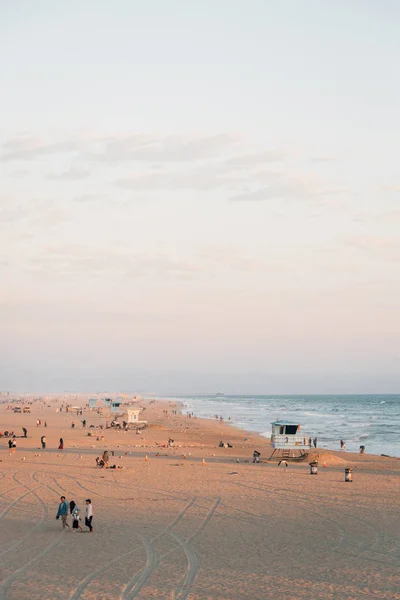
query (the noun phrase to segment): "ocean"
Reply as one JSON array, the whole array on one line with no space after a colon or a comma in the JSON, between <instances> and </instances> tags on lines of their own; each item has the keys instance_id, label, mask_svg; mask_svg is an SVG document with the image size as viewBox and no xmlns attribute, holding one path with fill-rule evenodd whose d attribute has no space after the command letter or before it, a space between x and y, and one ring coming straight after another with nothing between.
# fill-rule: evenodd
<instances>
[{"instance_id":1,"label":"ocean","mask_svg":"<svg viewBox=\"0 0 400 600\"><path fill-rule=\"evenodd\" d=\"M340 450L340 439L345 440L348 451L358 452L360 445L365 445L365 453L382 454L400 457L400 395L351 395L247 396L227 395L222 397L210 396L194 396L187 395L173 397L185 404L185 410L192 411L199 417L212 419L215 415L222 416L227 423L230 416L233 426L259 433L269 438L271 434L271 422L278 419L292 420L296 423L302 425L302 431L314 438L318 437L318 446L333 450Z\"/></svg>"}]
</instances>

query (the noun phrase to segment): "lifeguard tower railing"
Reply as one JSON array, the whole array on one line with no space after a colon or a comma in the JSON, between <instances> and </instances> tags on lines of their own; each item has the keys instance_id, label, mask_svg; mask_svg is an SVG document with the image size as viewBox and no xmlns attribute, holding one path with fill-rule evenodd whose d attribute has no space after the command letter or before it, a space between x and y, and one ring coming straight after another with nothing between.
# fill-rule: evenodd
<instances>
[{"instance_id":1,"label":"lifeguard tower railing","mask_svg":"<svg viewBox=\"0 0 400 600\"><path fill-rule=\"evenodd\" d=\"M272 446L275 448L287 448L292 449L308 448L309 446L307 438L303 435L297 434L293 435L277 434L272 434L271 437Z\"/></svg>"},{"instance_id":2,"label":"lifeguard tower railing","mask_svg":"<svg viewBox=\"0 0 400 600\"><path fill-rule=\"evenodd\" d=\"M272 428L271 443L274 449L270 457L270 461L274 456L278 456L282 458L289 458L304 457L306 454L304 449L309 448L309 439L301 429L302 425L290 421L280 420L272 423Z\"/></svg>"}]
</instances>

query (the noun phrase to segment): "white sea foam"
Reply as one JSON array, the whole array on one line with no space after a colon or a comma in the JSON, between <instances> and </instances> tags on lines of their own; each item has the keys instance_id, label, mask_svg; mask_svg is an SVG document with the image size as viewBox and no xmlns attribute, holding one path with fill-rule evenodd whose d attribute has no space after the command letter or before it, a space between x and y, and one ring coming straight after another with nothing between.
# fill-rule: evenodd
<instances>
[{"instance_id":1,"label":"white sea foam","mask_svg":"<svg viewBox=\"0 0 400 600\"><path fill-rule=\"evenodd\" d=\"M241 428L261 433L269 439L271 430L271 422L280 418L285 418L304 425L305 434L318 437L318 445L336 449L340 448L339 442L341 438L346 442L348 450L358 451L360 440L367 440L366 451L377 454L383 453L400 457L400 398L396 396L303 396L294 397L260 396L226 396L220 399L209 396L185 396L177 399L185 401L189 410L193 410L198 416L210 418L220 414L228 423L228 417L231 416L231 423ZM368 428L368 435L364 432Z\"/></svg>"}]
</instances>

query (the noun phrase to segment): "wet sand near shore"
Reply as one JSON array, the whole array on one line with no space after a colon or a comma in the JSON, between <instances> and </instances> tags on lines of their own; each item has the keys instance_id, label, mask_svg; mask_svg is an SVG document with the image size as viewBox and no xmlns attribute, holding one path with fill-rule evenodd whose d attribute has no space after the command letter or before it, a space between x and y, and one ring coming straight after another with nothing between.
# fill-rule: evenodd
<instances>
[{"instance_id":1,"label":"wet sand near shore","mask_svg":"<svg viewBox=\"0 0 400 600\"><path fill-rule=\"evenodd\" d=\"M87 410L82 417L55 411L61 400L49 397L45 405L34 403L30 414L15 414L0 405L0 429L22 434L22 426L28 429L28 438L17 438L17 452L10 456L6 438L0 438L0 599L123 600L155 598L199 600L280 599L368 599L400 600L400 520L399 515L400 459L317 451L322 466L317 476L310 476L308 462L290 463L287 469L267 460L272 450L267 439L218 422L171 414L173 403L142 401L145 410L141 416L150 424L140 435L96 428L107 419ZM64 531L55 517L61 494L76 501L84 514L85 498L92 498L94 514L94 534ZM94 459L106 449L114 452L109 462L123 468L98 469ZM344 482L344 466L353 466L354 483ZM252 452L256 447L267 462L252 465ZM47 450L39 449L41 435L47 435ZM84 418L96 427L84 430L80 422ZM230 442L234 448L218 448L219 440ZM35 426L37 418L47 421L47 428ZM57 451L59 437L64 438L65 450ZM163 447L171 436L177 448ZM87 402L83 397L76 404Z\"/></svg>"}]
</instances>

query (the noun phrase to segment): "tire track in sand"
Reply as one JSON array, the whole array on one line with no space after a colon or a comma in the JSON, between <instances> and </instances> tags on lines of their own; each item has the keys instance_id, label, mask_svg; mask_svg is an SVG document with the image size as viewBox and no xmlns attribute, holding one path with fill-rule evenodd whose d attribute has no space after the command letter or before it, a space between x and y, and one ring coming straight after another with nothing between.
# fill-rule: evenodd
<instances>
[{"instance_id":1,"label":"tire track in sand","mask_svg":"<svg viewBox=\"0 0 400 600\"><path fill-rule=\"evenodd\" d=\"M127 558L139 550L140 546L133 547L133 549L118 556L107 564L96 569L91 573L74 589L71 592L68 600L78 600L86 588L97 576L102 574L121 560ZM151 544L162 535L167 532L179 522L194 503L197 497L193 497L190 501L167 527L151 540Z\"/></svg>"},{"instance_id":2,"label":"tire track in sand","mask_svg":"<svg viewBox=\"0 0 400 600\"><path fill-rule=\"evenodd\" d=\"M186 598L196 576L199 564L199 560L193 549L190 547L190 543L206 526L213 516L221 501L219 496L199 526L191 536L185 539L172 531L172 527L153 538L152 542L161 537L164 533L168 533L178 543L177 547L172 549L161 555L160 559L162 560L180 548L184 551L188 564L186 573L181 581L175 591L175 598ZM147 568L147 562L145 568L136 573L126 585L124 589L120 600L134 600L134 599L151 577L154 571L159 566L153 562L152 569Z\"/></svg>"},{"instance_id":3,"label":"tire track in sand","mask_svg":"<svg viewBox=\"0 0 400 600\"><path fill-rule=\"evenodd\" d=\"M7 595L10 587L28 567L38 561L44 556L50 552L53 548L57 546L63 537L63 533L59 533L61 534L55 539L40 552L14 572L0 585L0 600L6 600ZM33 493L40 501L44 509L44 513L41 521L21 540L15 543L12 547L8 547L6 551L8 552L22 543L40 526L46 521L48 514L48 509L43 501L35 491L41 486L31 489L26 485L17 480L15 473L13 479L21 486L27 489L28 491L14 502L14 504L28 494ZM33 479L35 474L33 473Z\"/></svg>"},{"instance_id":4,"label":"tire track in sand","mask_svg":"<svg viewBox=\"0 0 400 600\"><path fill-rule=\"evenodd\" d=\"M0 520L4 518L12 509L15 505L25 497L30 494L34 492L34 490L38 489L40 486L35 487L37 488L31 489L27 488L25 485L20 483L16 478L16 474L14 474L13 478L19 486L26 488L28 491L21 495L17 498L4 510L0 513Z\"/></svg>"}]
</instances>

